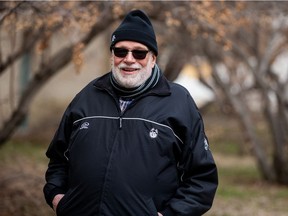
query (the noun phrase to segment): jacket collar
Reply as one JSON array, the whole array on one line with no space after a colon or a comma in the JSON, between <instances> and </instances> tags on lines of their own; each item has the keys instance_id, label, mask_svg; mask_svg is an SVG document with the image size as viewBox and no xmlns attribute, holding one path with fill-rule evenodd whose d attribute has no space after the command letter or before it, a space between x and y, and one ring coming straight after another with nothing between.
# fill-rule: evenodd
<instances>
[{"instance_id":1,"label":"jacket collar","mask_svg":"<svg viewBox=\"0 0 288 216\"><path fill-rule=\"evenodd\" d=\"M167 96L171 94L169 82L164 76L162 72L159 80L157 84L151 89L142 94L142 96L150 95ZM111 70L110 72L102 76L95 80L94 85L97 89L108 91L111 95L116 96L112 85L111 84L110 80Z\"/></svg>"}]
</instances>

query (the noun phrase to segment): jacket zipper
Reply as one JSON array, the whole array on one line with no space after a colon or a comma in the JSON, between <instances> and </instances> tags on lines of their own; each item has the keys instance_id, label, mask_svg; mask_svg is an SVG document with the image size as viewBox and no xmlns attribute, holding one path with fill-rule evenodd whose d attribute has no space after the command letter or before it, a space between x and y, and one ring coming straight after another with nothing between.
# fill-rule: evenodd
<instances>
[{"instance_id":1,"label":"jacket zipper","mask_svg":"<svg viewBox=\"0 0 288 216\"><path fill-rule=\"evenodd\" d=\"M120 116L119 119L119 129L122 129L122 116Z\"/></svg>"}]
</instances>

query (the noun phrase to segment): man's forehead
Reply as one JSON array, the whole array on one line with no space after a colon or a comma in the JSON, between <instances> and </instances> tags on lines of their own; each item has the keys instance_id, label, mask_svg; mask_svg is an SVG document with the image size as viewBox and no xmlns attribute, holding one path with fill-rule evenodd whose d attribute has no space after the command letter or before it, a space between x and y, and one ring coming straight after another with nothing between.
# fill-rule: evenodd
<instances>
[{"instance_id":1,"label":"man's forehead","mask_svg":"<svg viewBox=\"0 0 288 216\"><path fill-rule=\"evenodd\" d=\"M141 43L133 41L120 41L116 43L115 46L118 47L133 48L144 48L148 49L149 48L145 45Z\"/></svg>"}]
</instances>

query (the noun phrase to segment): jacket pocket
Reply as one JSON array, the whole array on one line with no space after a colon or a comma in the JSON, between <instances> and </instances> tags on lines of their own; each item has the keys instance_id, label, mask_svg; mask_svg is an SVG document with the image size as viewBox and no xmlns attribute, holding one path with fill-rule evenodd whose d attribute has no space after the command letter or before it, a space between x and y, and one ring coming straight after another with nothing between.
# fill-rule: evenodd
<instances>
[{"instance_id":1,"label":"jacket pocket","mask_svg":"<svg viewBox=\"0 0 288 216\"><path fill-rule=\"evenodd\" d=\"M72 192L68 191L67 192L64 196L59 202L56 209L56 215L59 216L64 215L62 214L66 211L64 211L66 208L69 197L69 194Z\"/></svg>"}]
</instances>

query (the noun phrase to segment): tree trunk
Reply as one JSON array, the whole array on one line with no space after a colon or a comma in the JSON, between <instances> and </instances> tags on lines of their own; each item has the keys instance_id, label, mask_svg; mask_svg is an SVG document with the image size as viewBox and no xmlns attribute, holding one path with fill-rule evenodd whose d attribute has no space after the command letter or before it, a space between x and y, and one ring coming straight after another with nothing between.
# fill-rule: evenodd
<instances>
[{"instance_id":1,"label":"tree trunk","mask_svg":"<svg viewBox=\"0 0 288 216\"><path fill-rule=\"evenodd\" d=\"M214 79L217 84L221 89L231 104L237 115L241 124L244 129L247 136L252 146L252 151L255 156L258 167L262 176L266 180L271 181L275 181L275 175L273 170L268 161L268 156L267 156L263 146L256 133L256 130L253 123L250 111L246 106L246 104L241 98L237 98L231 93L230 89L221 79L218 75L215 64L211 60L211 64L213 68L212 74Z\"/></svg>"}]
</instances>

